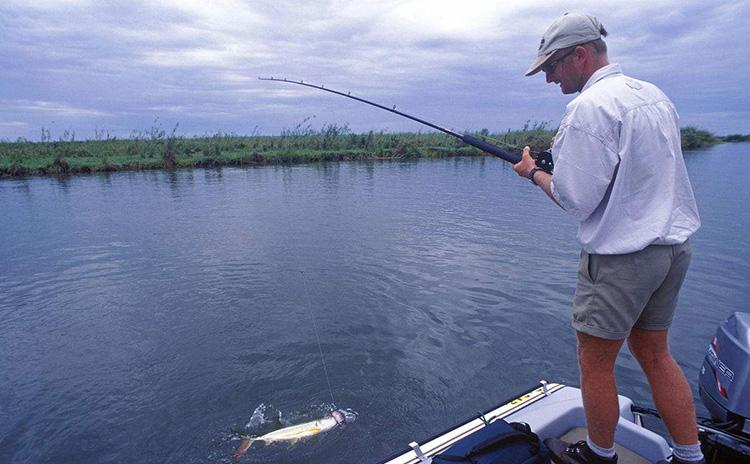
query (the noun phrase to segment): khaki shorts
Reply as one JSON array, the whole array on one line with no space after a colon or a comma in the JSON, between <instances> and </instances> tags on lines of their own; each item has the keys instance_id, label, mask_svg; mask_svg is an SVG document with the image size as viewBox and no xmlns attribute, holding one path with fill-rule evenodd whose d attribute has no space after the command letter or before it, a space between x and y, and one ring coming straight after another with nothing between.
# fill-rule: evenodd
<instances>
[{"instance_id":1,"label":"khaki shorts","mask_svg":"<svg viewBox=\"0 0 750 464\"><path fill-rule=\"evenodd\" d=\"M675 245L652 245L638 252L620 255L595 255L582 251L578 271L578 281L573 303L573 327L578 331L594 336L607 339L626 339L633 327L649 330L666 330L670 325L675 311L679 291L688 269L692 251L690 241Z\"/></svg>"}]
</instances>

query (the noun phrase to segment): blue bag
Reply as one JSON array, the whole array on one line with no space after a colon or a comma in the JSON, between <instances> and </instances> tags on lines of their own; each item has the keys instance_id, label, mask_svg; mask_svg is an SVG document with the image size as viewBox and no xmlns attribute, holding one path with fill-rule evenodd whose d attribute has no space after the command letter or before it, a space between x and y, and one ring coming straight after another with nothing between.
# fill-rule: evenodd
<instances>
[{"instance_id":1,"label":"blue bag","mask_svg":"<svg viewBox=\"0 0 750 464\"><path fill-rule=\"evenodd\" d=\"M549 454L537 435L532 432L527 423L509 423L500 418L460 440L441 453L433 457L433 463L508 464L549 464Z\"/></svg>"}]
</instances>

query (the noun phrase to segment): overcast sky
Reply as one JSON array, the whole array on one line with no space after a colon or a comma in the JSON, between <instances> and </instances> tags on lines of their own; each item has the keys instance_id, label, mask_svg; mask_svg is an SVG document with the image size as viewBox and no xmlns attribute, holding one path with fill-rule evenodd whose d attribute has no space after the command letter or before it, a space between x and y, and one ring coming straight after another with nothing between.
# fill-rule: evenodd
<instances>
[{"instance_id":1,"label":"overcast sky","mask_svg":"<svg viewBox=\"0 0 750 464\"><path fill-rule=\"evenodd\" d=\"M276 135L307 120L315 129L327 124L348 124L353 131L415 131L428 129L390 113L315 89L257 80L258 76L284 77L319 84L388 105L458 131L488 129L495 132L521 128L526 121L547 122L555 128L570 97L561 95L557 85L545 83L543 72L530 78L522 76L535 56L542 33L556 17L569 10L596 15L608 31L609 61L620 63L627 75L657 83L676 104L683 126L694 125L721 134L750 133L750 1L635 0L623 1L382 0L366 1L167 0L163 1L1 0L0 15L0 140L39 139L43 128L49 130L54 140L73 130L77 139L108 135L122 137L157 126L186 136L223 133Z\"/></svg>"}]
</instances>

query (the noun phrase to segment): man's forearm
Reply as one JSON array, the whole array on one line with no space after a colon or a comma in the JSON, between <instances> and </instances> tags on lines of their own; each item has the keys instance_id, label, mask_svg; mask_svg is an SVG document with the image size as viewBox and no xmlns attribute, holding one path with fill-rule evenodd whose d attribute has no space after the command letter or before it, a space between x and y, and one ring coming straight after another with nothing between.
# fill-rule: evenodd
<instances>
[{"instance_id":1,"label":"man's forearm","mask_svg":"<svg viewBox=\"0 0 750 464\"><path fill-rule=\"evenodd\" d=\"M535 171L533 178L534 183L540 187L559 207L560 205L554 197L552 193L552 189L551 185L553 176L543 171Z\"/></svg>"},{"instance_id":2,"label":"man's forearm","mask_svg":"<svg viewBox=\"0 0 750 464\"><path fill-rule=\"evenodd\" d=\"M552 193L552 189L551 185L552 181L552 175L537 168L535 161L531 156L530 151L530 146L524 147L521 160L517 163L513 165L513 170L521 177L529 178L529 174L533 173L533 177L531 180L537 185L559 206Z\"/></svg>"}]
</instances>

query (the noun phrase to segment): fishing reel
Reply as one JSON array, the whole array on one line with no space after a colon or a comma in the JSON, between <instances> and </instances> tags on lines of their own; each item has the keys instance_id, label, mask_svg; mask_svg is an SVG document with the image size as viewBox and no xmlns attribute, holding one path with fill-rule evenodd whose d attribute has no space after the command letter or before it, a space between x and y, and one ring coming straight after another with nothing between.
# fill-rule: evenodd
<instances>
[{"instance_id":1,"label":"fishing reel","mask_svg":"<svg viewBox=\"0 0 750 464\"><path fill-rule=\"evenodd\" d=\"M549 150L545 150L545 151L533 153L531 157L535 159L536 166L546 173L552 174L554 166L554 164L551 152Z\"/></svg>"}]
</instances>

